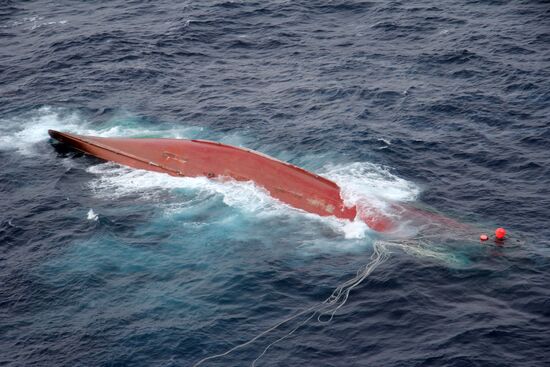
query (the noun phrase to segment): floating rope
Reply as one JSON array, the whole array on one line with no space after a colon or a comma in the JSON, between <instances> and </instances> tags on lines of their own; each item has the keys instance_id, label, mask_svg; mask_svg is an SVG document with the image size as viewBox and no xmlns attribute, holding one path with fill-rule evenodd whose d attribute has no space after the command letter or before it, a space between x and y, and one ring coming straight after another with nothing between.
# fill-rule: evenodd
<instances>
[{"instance_id":1,"label":"floating rope","mask_svg":"<svg viewBox=\"0 0 550 367\"><path fill-rule=\"evenodd\" d=\"M373 245L373 252L368 263L363 267L359 269L355 277L338 286L329 297L319 304L315 305L281 321L247 341L235 346L223 353L207 357L194 364L194 367L198 366L207 361L226 356L235 351L247 346L283 325L304 315L309 315L307 318L283 336L267 345L259 356L250 364L255 367L258 360L262 358L273 345L291 336L297 330L309 322L316 314L318 322L323 323L329 323L333 319L336 312L347 302L350 292L361 283L382 263L388 259L389 253L386 246L391 243L376 241ZM329 315L327 320L322 320L322 316Z\"/></svg>"}]
</instances>

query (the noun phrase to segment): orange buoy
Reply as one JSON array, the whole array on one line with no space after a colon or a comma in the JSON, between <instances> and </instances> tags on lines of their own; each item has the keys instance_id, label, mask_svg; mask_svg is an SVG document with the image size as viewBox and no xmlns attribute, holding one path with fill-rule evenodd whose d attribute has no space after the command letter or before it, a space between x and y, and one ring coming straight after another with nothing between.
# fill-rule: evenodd
<instances>
[{"instance_id":1,"label":"orange buoy","mask_svg":"<svg viewBox=\"0 0 550 367\"><path fill-rule=\"evenodd\" d=\"M480 236L480 240L483 241L487 241L489 238L487 234L481 234Z\"/></svg>"},{"instance_id":2,"label":"orange buoy","mask_svg":"<svg viewBox=\"0 0 550 367\"><path fill-rule=\"evenodd\" d=\"M496 239L501 240L503 240L505 238L506 234L506 230L503 228L500 227L495 230L495 235Z\"/></svg>"}]
</instances>

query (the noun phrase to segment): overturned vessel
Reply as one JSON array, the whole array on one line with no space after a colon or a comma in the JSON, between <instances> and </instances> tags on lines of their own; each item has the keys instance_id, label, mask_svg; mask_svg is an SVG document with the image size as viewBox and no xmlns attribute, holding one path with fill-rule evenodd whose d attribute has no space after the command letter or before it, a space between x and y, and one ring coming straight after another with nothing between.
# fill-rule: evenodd
<instances>
[{"instance_id":1,"label":"overturned vessel","mask_svg":"<svg viewBox=\"0 0 550 367\"><path fill-rule=\"evenodd\" d=\"M111 138L79 135L49 130L49 135L58 141L67 144L80 151L93 156L134 168L166 173L173 176L186 177L204 176L213 179L230 178L239 181L251 181L267 190L271 196L293 207L322 216L334 216L341 219L354 220L358 215L357 206L347 207L341 196L341 190L337 184L325 178L288 163L276 159L255 151L211 141L159 138ZM393 226L392 220L372 207L359 213L360 218L372 229L378 231L389 231Z\"/></svg>"}]
</instances>

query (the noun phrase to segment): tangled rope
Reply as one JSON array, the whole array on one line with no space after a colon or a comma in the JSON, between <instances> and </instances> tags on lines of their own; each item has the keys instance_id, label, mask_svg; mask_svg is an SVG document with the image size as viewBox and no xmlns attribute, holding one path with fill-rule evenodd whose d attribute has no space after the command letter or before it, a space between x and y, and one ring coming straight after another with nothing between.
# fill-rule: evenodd
<instances>
[{"instance_id":1,"label":"tangled rope","mask_svg":"<svg viewBox=\"0 0 550 367\"><path fill-rule=\"evenodd\" d=\"M388 259L389 255L386 247L392 243L376 241L373 246L373 252L368 263L363 267L358 270L356 276L340 285L335 289L329 297L319 304L315 305L281 321L247 341L235 346L223 353L204 358L194 364L194 367L198 366L207 361L226 356L235 351L249 345L283 325L304 315L309 315L307 318L287 333L281 337L267 345L259 356L250 364L255 367L257 362L262 358L273 345L287 338L317 315L317 321L321 323L329 323L333 319L336 312L347 302L350 292L361 283L382 263ZM329 315L326 320L321 320L325 315Z\"/></svg>"}]
</instances>

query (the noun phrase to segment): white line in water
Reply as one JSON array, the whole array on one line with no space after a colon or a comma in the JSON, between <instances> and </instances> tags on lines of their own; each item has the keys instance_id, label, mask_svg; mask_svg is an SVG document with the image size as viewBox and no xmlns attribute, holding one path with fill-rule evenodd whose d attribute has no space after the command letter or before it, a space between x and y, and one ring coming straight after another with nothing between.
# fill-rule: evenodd
<instances>
[{"instance_id":1,"label":"white line in water","mask_svg":"<svg viewBox=\"0 0 550 367\"><path fill-rule=\"evenodd\" d=\"M317 320L322 323L328 323L333 319L334 315L347 301L351 290L361 283L382 263L388 259L389 255L385 243L379 242L375 242L373 245L374 252L371 256L371 261L358 271L356 276L337 287L329 297L319 304L315 305L279 322L246 342L235 346L223 353L207 357L194 364L194 367L198 366L207 361L226 356L235 351L253 343L257 340L287 323L301 316L310 313L312 314L301 323L283 336L266 346L260 355L252 362L251 366L255 366L257 361L263 357L270 347L279 342L289 337L297 330L317 315ZM330 317L324 321L321 320L322 316L330 314Z\"/></svg>"}]
</instances>

